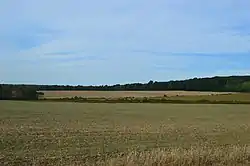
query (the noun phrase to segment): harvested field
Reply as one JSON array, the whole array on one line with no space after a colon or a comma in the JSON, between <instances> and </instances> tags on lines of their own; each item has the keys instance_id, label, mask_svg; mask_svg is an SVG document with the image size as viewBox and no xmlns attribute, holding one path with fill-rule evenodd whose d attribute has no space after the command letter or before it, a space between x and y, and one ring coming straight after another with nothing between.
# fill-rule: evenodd
<instances>
[{"instance_id":1,"label":"harvested field","mask_svg":"<svg viewBox=\"0 0 250 166\"><path fill-rule=\"evenodd\" d=\"M229 94L233 94L230 92L208 92L188 91L42 91L46 95L43 97L48 98L55 98L72 97L79 96L77 97L94 98L110 98L129 97L162 97L165 95L170 97L177 96L203 96L212 95Z\"/></svg>"},{"instance_id":2,"label":"harvested field","mask_svg":"<svg viewBox=\"0 0 250 166\"><path fill-rule=\"evenodd\" d=\"M187 105L183 104L106 104L42 102L0 101L0 165L42 165L100 165L135 166L144 165L148 166L159 165L250 165L250 105L215 105L207 104L199 105L191 104Z\"/></svg>"}]
</instances>

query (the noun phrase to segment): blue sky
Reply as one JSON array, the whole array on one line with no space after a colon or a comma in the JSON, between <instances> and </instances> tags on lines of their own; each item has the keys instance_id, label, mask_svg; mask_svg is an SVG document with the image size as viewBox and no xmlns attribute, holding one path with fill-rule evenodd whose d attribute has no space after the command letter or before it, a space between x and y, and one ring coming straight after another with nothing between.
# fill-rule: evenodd
<instances>
[{"instance_id":1,"label":"blue sky","mask_svg":"<svg viewBox=\"0 0 250 166\"><path fill-rule=\"evenodd\" d=\"M163 81L207 76L224 75L245 75L250 74L250 1L246 0L139 0L93 0L89 1L81 0L0 0L0 82L7 83L52 84L93 85L138 82L147 82L151 80Z\"/></svg>"}]
</instances>

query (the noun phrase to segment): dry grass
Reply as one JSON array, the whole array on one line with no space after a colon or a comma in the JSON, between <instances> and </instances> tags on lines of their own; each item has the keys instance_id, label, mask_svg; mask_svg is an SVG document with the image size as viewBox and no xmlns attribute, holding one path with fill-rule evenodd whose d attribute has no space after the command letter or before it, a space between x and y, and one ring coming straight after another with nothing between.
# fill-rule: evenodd
<instances>
[{"instance_id":1,"label":"dry grass","mask_svg":"<svg viewBox=\"0 0 250 166\"><path fill-rule=\"evenodd\" d=\"M141 165L242 165L249 165L250 157L250 105L220 105L150 104L93 104L29 102L0 101L0 165L104 165L130 166Z\"/></svg>"},{"instance_id":2,"label":"dry grass","mask_svg":"<svg viewBox=\"0 0 250 166\"><path fill-rule=\"evenodd\" d=\"M204 147L193 147L189 149L172 148L170 149L156 149L149 151L144 152L132 151L127 154L118 156L119 157L109 159L102 161L103 160L95 162L96 165L100 165L107 166L105 165L116 166L164 166L168 165L173 166L181 165L196 166L205 165L209 166L214 165L214 166L223 165L227 166L240 165L250 165L250 147L244 147L232 146L230 147L222 147L218 148Z\"/></svg>"},{"instance_id":3,"label":"dry grass","mask_svg":"<svg viewBox=\"0 0 250 166\"><path fill-rule=\"evenodd\" d=\"M60 155L52 157L46 156L41 157L25 158L10 158L9 160L3 159L2 162L5 165L30 165L53 166L62 165L75 166L81 165L104 166L167 166L201 166L199 165L208 166L229 166L244 165L246 166L250 164L250 147L245 146L241 147L242 146L216 147L192 147L188 149L179 148L159 149L155 149L148 151L140 151L132 150L126 153L121 153L114 156L106 155L100 155L89 157L83 155L75 156L66 156Z\"/></svg>"},{"instance_id":4,"label":"dry grass","mask_svg":"<svg viewBox=\"0 0 250 166\"><path fill-rule=\"evenodd\" d=\"M43 97L48 98L53 98L72 97L76 97L74 96L89 98L110 98L129 97L162 97L165 95L170 96L168 97L177 96L200 96L222 94L233 94L229 92L208 92L188 91L42 91L46 95Z\"/></svg>"}]
</instances>

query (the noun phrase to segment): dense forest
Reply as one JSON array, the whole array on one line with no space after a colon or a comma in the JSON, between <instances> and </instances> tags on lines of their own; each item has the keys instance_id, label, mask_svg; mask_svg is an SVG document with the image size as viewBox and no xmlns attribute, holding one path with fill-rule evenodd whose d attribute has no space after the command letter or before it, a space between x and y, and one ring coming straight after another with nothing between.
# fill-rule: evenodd
<instances>
[{"instance_id":1,"label":"dense forest","mask_svg":"<svg viewBox=\"0 0 250 166\"><path fill-rule=\"evenodd\" d=\"M185 80L164 82L150 81L147 83L136 83L120 85L120 84L110 86L106 85L100 86L75 86L63 85L65 86L59 85L20 85L0 84L0 99L7 98L11 96L23 98L32 99L36 98L40 95L36 91L41 91L48 90L46 91L58 90L56 91L65 90L80 90L82 91L87 90L110 91L159 91L174 90L197 91L206 91L229 92L250 92L250 76L231 76L227 77L223 77L201 78L196 78Z\"/></svg>"}]
</instances>

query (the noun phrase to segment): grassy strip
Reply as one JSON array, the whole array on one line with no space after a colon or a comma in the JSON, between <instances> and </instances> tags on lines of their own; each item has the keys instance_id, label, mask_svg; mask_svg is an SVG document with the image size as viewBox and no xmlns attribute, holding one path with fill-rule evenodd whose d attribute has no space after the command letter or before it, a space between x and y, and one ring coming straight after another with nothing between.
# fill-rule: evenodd
<instances>
[{"instance_id":1,"label":"grassy strip","mask_svg":"<svg viewBox=\"0 0 250 166\"><path fill-rule=\"evenodd\" d=\"M250 101L236 100L212 100L204 99L190 100L178 99L158 98L152 98L148 97L140 98L129 97L119 98L89 98L76 97L72 98L63 98L47 99L43 99L44 101L63 102L70 102L89 103L167 103L172 104L170 103L183 104L250 104Z\"/></svg>"}]
</instances>

